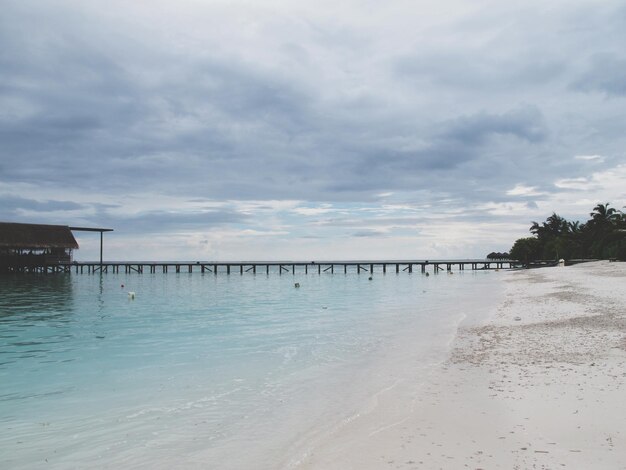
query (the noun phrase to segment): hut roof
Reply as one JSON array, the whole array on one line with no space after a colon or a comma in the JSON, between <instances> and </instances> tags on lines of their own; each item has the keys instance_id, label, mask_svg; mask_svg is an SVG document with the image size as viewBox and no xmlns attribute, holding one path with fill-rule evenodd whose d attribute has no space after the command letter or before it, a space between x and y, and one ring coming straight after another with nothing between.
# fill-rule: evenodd
<instances>
[{"instance_id":1,"label":"hut roof","mask_svg":"<svg viewBox=\"0 0 626 470\"><path fill-rule=\"evenodd\" d=\"M77 249L79 247L77 242L68 226L14 223L0 222L0 248L21 249L70 248Z\"/></svg>"}]
</instances>

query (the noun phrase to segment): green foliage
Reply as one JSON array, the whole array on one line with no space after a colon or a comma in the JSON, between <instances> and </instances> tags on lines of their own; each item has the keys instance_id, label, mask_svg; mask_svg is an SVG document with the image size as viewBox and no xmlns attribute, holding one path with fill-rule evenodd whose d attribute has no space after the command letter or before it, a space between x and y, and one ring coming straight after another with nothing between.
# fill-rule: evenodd
<instances>
[{"instance_id":1,"label":"green foliage","mask_svg":"<svg viewBox=\"0 0 626 470\"><path fill-rule=\"evenodd\" d=\"M510 251L510 258L521 261L528 262L540 258L540 254L541 248L538 239L533 237L517 239Z\"/></svg>"},{"instance_id":2,"label":"green foliage","mask_svg":"<svg viewBox=\"0 0 626 470\"><path fill-rule=\"evenodd\" d=\"M609 203L604 204L600 203L594 207L589 220L582 224L578 221L570 222L554 213L542 223L533 222L529 230L535 236L518 239L514 244L510 252L511 258L526 262L534 260L588 258L607 259L614 258L626 261L626 215L622 212L611 207Z\"/></svg>"}]
</instances>

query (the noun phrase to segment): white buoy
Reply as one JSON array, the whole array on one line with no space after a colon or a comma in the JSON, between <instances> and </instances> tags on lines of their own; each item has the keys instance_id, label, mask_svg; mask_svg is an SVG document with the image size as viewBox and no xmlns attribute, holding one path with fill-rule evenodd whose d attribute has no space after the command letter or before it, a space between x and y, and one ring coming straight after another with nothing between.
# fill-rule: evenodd
<instances>
[{"instance_id":1,"label":"white buoy","mask_svg":"<svg viewBox=\"0 0 626 470\"><path fill-rule=\"evenodd\" d=\"M128 294L129 299L133 300L135 299L135 295L136 295L134 291L129 291Z\"/></svg>"}]
</instances>

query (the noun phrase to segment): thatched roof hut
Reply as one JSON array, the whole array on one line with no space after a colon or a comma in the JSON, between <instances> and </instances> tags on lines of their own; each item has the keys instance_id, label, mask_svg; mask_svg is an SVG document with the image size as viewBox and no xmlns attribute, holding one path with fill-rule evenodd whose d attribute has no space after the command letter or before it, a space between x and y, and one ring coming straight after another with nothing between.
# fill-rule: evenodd
<instances>
[{"instance_id":1,"label":"thatched roof hut","mask_svg":"<svg viewBox=\"0 0 626 470\"><path fill-rule=\"evenodd\" d=\"M77 242L68 226L0 222L0 250L6 251L21 250L69 249L78 249L79 247Z\"/></svg>"}]
</instances>

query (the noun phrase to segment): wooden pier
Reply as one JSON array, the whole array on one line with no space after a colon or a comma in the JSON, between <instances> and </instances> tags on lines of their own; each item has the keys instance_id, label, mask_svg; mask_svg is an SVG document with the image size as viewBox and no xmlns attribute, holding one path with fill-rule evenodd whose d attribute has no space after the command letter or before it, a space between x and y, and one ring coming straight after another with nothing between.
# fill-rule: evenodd
<instances>
[{"instance_id":1,"label":"wooden pier","mask_svg":"<svg viewBox=\"0 0 626 470\"><path fill-rule=\"evenodd\" d=\"M156 262L79 262L55 267L56 271L44 270L40 272L66 272L71 271L78 274L113 273L141 274L146 273L186 273L237 274L280 274L341 274L408 273L418 272L423 273L430 271L434 273L470 270L480 270L507 269L520 267L521 263L514 260L495 260L475 259L473 260L414 260L392 261L331 261L309 262L294 261L272 262L263 261L255 262L218 262L212 261Z\"/></svg>"}]
</instances>

